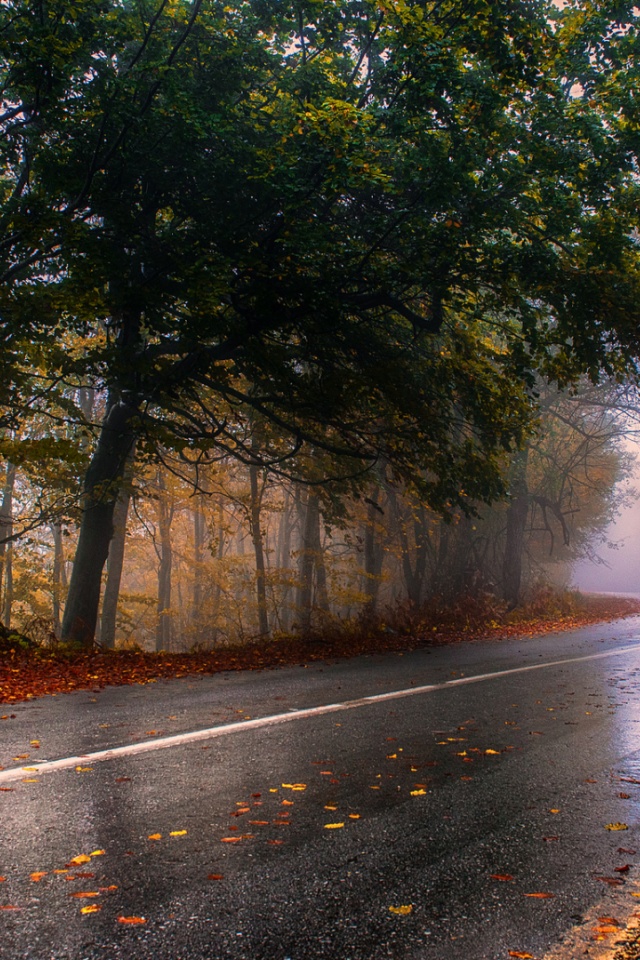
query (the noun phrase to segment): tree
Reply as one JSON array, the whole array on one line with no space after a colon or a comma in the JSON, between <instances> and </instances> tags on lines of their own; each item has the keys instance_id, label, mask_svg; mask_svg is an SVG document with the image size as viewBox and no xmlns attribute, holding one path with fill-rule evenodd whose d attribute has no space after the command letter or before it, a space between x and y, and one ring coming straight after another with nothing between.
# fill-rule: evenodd
<instances>
[{"instance_id":1,"label":"tree","mask_svg":"<svg viewBox=\"0 0 640 960\"><path fill-rule=\"evenodd\" d=\"M107 394L105 417L84 486L82 521L62 630L63 637L86 645L93 641L100 589L123 472L134 441L150 456L157 444L237 457L248 464L295 471L307 447L326 451L343 474L358 474L383 457L398 474L418 484L425 504L444 512L504 493L501 451L522 440L532 406L526 387L536 366L566 382L583 369L617 369L637 352L638 268L631 213L635 192L632 148L610 119L615 97L601 68L585 74L595 28L609 13L577 4L557 14L542 1L524 6L495 0L373 3L366 0L302 4L179 2L150 9L139 0L117 3L11 0L1 9L0 63L5 101L0 308L10 349L7 405L15 405L25 374L25 331L45 359L50 376L101 387ZM255 414L277 427L256 456L249 424ZM604 99L596 108L568 91L579 78ZM85 338L83 353L59 349L60 334ZM609 16L619 27L608 48L626 44L622 13Z\"/></svg>"}]
</instances>

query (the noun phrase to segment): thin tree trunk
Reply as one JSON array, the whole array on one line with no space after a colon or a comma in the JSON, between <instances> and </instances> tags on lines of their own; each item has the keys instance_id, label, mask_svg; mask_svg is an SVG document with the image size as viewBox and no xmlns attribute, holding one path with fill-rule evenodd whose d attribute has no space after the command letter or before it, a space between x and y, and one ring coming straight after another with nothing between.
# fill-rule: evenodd
<instances>
[{"instance_id":1,"label":"thin tree trunk","mask_svg":"<svg viewBox=\"0 0 640 960\"><path fill-rule=\"evenodd\" d=\"M52 577L52 615L54 627L54 633L57 638L60 638L61 625L62 593L65 569L62 527L61 522L55 521L50 525L54 546L54 553Z\"/></svg>"},{"instance_id":2,"label":"thin tree trunk","mask_svg":"<svg viewBox=\"0 0 640 960\"><path fill-rule=\"evenodd\" d=\"M5 482L3 488L2 500L0 504L0 604L12 591L12 543L10 539L13 534L13 499L16 476L16 466L8 461L6 469ZM3 612L4 625L10 627ZM9 616L11 612L11 602L8 606ZM6 603L2 603L2 610L6 609Z\"/></svg>"},{"instance_id":3,"label":"thin tree trunk","mask_svg":"<svg viewBox=\"0 0 640 960\"><path fill-rule=\"evenodd\" d=\"M366 598L365 612L371 615L375 610L377 601L383 557L382 551L376 541L376 528L380 509L378 505L379 494L376 489L368 502L367 521L364 533L364 590Z\"/></svg>"},{"instance_id":4,"label":"thin tree trunk","mask_svg":"<svg viewBox=\"0 0 640 960\"><path fill-rule=\"evenodd\" d=\"M63 619L61 634L62 640L78 644L87 650L93 645L95 634L100 598L102 572L108 556L109 546L113 532L113 515L127 460L135 440L133 423L137 415L136 409L116 397L110 396L98 442L85 479L82 503L82 516L78 541Z\"/></svg>"},{"instance_id":5,"label":"thin tree trunk","mask_svg":"<svg viewBox=\"0 0 640 960\"><path fill-rule=\"evenodd\" d=\"M166 495L166 483L160 469L157 478L160 491L158 502L158 527L160 543L158 577L158 594L157 611L158 617L156 631L156 651L171 650L172 634L171 600L172 588L172 575L173 555L171 539L171 525L173 517L173 506L168 503Z\"/></svg>"},{"instance_id":6,"label":"thin tree trunk","mask_svg":"<svg viewBox=\"0 0 640 960\"><path fill-rule=\"evenodd\" d=\"M519 603L522 581L522 569L525 531L530 504L526 476L528 457L528 448L517 453L513 463L509 505L507 509L506 537L503 567L503 597L511 610Z\"/></svg>"},{"instance_id":7,"label":"thin tree trunk","mask_svg":"<svg viewBox=\"0 0 640 960\"><path fill-rule=\"evenodd\" d=\"M259 633L261 637L269 637L269 628L266 594L266 575L263 536L261 525L262 488L260 490L260 471L257 465L252 464L249 468L250 478L250 530L254 548L256 567L256 586L257 596Z\"/></svg>"},{"instance_id":8,"label":"thin tree trunk","mask_svg":"<svg viewBox=\"0 0 640 960\"><path fill-rule=\"evenodd\" d=\"M314 547L315 538L313 532L317 530L319 507L318 495L309 490L304 507L304 522L302 532L302 548L300 552L299 577L299 583L297 603L300 631L305 634L310 630L312 619L313 597L313 573L315 564Z\"/></svg>"},{"instance_id":9,"label":"thin tree trunk","mask_svg":"<svg viewBox=\"0 0 640 960\"><path fill-rule=\"evenodd\" d=\"M135 450L133 446L126 463L123 479L124 484L118 495L113 516L113 533L109 548L107 563L107 575L102 604L99 637L101 646L106 649L115 649L117 611L124 560L126 540L127 521L131 495L131 484L135 460Z\"/></svg>"},{"instance_id":10,"label":"thin tree trunk","mask_svg":"<svg viewBox=\"0 0 640 960\"><path fill-rule=\"evenodd\" d=\"M203 574L205 527L205 518L201 503L197 499L193 515L194 552L193 593L191 619L193 627L195 640L199 643L202 633Z\"/></svg>"},{"instance_id":11,"label":"thin tree trunk","mask_svg":"<svg viewBox=\"0 0 640 960\"><path fill-rule=\"evenodd\" d=\"M11 626L13 595L13 542L8 542L5 554L5 589L3 611L3 615L2 619L5 627L10 630Z\"/></svg>"}]
</instances>

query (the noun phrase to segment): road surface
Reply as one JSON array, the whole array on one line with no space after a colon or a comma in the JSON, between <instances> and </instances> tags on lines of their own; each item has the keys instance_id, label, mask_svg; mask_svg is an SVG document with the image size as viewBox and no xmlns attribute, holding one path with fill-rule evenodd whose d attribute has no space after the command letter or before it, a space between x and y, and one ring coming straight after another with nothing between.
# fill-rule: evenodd
<instances>
[{"instance_id":1,"label":"road surface","mask_svg":"<svg viewBox=\"0 0 640 960\"><path fill-rule=\"evenodd\" d=\"M628 916L640 907L640 785L640 617L543 638L463 644L343 662L75 693L0 708L0 885L0 957L10 960L378 960L507 960L511 956L552 957L565 937L581 935L586 945L565 956L595 957L602 944L613 944Z\"/></svg>"}]
</instances>

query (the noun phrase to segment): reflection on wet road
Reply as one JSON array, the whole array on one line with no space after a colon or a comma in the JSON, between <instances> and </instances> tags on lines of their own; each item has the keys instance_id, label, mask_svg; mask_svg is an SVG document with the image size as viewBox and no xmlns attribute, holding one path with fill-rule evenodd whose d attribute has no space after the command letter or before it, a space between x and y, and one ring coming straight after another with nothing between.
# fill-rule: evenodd
<instances>
[{"instance_id":1,"label":"reflection on wet road","mask_svg":"<svg viewBox=\"0 0 640 960\"><path fill-rule=\"evenodd\" d=\"M540 958L600 901L633 912L640 851L640 639L637 650L597 660L573 662L319 716L135 756L124 757L43 775L25 769L19 781L1 785L0 920L4 928L0 955L11 960L93 960L97 958L219 958L223 960L377 960L381 958L493 960L526 954ZM117 723L129 723L141 737L200 727L297 708L348 699L482 672L602 652L628 645L640 631L637 620L537 641L474 645L304 670L281 671L230 682L222 678L59 698L13 708L16 716L0 722L0 741L5 768L73 754L123 744Z\"/></svg>"}]
</instances>

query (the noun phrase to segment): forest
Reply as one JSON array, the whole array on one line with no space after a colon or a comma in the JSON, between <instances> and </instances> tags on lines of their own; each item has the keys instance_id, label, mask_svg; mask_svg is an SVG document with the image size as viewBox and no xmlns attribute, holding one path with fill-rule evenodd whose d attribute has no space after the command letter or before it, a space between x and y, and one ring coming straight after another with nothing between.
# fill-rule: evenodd
<instances>
[{"instance_id":1,"label":"forest","mask_svg":"<svg viewBox=\"0 0 640 960\"><path fill-rule=\"evenodd\" d=\"M358 622L390 630L429 604L485 603L508 611L550 585L567 585L575 558L596 555L634 465L624 442L636 423L640 314L638 11L631 3L529 0L300 0L7 0L0 6L0 70L2 77L0 212L0 619L4 626L76 646L182 652L295 634L308 638Z\"/></svg>"}]
</instances>

